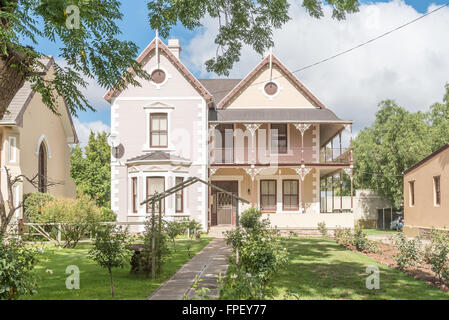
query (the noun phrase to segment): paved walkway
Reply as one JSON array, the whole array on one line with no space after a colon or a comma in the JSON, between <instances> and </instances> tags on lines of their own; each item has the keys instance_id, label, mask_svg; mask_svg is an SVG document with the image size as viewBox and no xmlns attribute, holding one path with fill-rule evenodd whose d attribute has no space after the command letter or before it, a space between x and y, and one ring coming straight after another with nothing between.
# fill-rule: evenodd
<instances>
[{"instance_id":1,"label":"paved walkway","mask_svg":"<svg viewBox=\"0 0 449 320\"><path fill-rule=\"evenodd\" d=\"M217 280L220 273L224 275L228 268L228 257L232 251L226 245L224 239L214 239L200 252L182 267L169 279L158 288L147 300L183 300L185 295L190 298L194 297L194 293L191 287L197 274L202 281L199 284L200 287L206 287L211 290L206 294L212 298L218 298L219 290Z\"/></svg>"}]
</instances>

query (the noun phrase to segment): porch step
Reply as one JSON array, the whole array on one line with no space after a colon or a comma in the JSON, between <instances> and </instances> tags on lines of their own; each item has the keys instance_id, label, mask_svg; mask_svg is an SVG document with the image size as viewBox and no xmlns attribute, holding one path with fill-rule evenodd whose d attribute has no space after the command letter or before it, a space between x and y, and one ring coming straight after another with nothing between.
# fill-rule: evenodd
<instances>
[{"instance_id":1,"label":"porch step","mask_svg":"<svg viewBox=\"0 0 449 320\"><path fill-rule=\"evenodd\" d=\"M231 226L214 226L209 229L208 236L211 237L222 239L226 237L225 236L224 233L233 229L233 227Z\"/></svg>"}]
</instances>

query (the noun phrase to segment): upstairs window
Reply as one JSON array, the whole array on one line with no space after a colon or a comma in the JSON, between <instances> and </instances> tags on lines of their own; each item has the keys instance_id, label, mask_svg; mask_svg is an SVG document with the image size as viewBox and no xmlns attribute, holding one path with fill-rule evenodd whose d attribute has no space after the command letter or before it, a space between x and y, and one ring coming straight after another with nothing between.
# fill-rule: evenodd
<instances>
[{"instance_id":1,"label":"upstairs window","mask_svg":"<svg viewBox=\"0 0 449 320\"><path fill-rule=\"evenodd\" d=\"M9 138L9 143L8 158L9 162L14 163L17 161L17 142L16 137L12 136L10 137Z\"/></svg>"},{"instance_id":2,"label":"upstairs window","mask_svg":"<svg viewBox=\"0 0 449 320\"><path fill-rule=\"evenodd\" d=\"M287 124L271 124L270 130L271 136L271 152L274 154L286 154L287 152L288 140L287 128Z\"/></svg>"},{"instance_id":3,"label":"upstairs window","mask_svg":"<svg viewBox=\"0 0 449 320\"><path fill-rule=\"evenodd\" d=\"M440 176L436 176L435 178L434 176L434 193L435 205L438 206L441 204L441 197L440 180Z\"/></svg>"},{"instance_id":4,"label":"upstairs window","mask_svg":"<svg viewBox=\"0 0 449 320\"><path fill-rule=\"evenodd\" d=\"M150 144L151 148L168 148L168 122L166 113L155 113L150 115Z\"/></svg>"},{"instance_id":5,"label":"upstairs window","mask_svg":"<svg viewBox=\"0 0 449 320\"><path fill-rule=\"evenodd\" d=\"M410 181L409 183L410 199L410 205L412 208L415 204L415 181Z\"/></svg>"}]
</instances>

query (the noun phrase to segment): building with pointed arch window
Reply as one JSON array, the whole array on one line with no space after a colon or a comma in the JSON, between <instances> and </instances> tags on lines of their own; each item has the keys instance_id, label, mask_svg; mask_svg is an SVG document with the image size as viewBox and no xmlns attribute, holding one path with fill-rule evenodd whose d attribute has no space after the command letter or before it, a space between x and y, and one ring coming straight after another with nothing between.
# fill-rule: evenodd
<instances>
[{"instance_id":1,"label":"building with pointed arch window","mask_svg":"<svg viewBox=\"0 0 449 320\"><path fill-rule=\"evenodd\" d=\"M0 121L0 185L3 195L7 200L8 194L7 189L5 167L9 170L12 176L24 175L30 178L38 175L38 188L25 181L14 186L14 194L16 203L20 203L26 194L38 192L48 193L60 197L75 197L75 185L70 175L70 163L71 145L79 143L72 119L63 97L58 97L57 106L60 116L56 115L45 106L39 94L33 91L30 83L26 82L17 93L8 107L8 112ZM45 67L44 78L52 75L56 63L52 57L42 57L41 61ZM46 187L49 179L59 184L50 187ZM23 213L19 211L16 218L20 219Z\"/></svg>"}]
</instances>

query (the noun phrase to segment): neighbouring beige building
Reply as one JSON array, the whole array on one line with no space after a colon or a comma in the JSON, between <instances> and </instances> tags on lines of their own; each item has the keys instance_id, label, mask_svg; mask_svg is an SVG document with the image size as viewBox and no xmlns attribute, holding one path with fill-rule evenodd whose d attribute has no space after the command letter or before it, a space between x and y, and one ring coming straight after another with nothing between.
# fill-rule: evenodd
<instances>
[{"instance_id":1,"label":"neighbouring beige building","mask_svg":"<svg viewBox=\"0 0 449 320\"><path fill-rule=\"evenodd\" d=\"M39 187L37 188L27 182L23 182L14 186L13 191L14 200L18 205L25 194L37 192L46 192L59 197L74 197L76 193L76 187L70 175L70 159L71 149L70 145L77 144L78 140L71 116L63 97L58 98L57 106L60 116L56 115L45 106L39 93L33 91L30 83L26 82L13 99L8 108L8 112L0 122L0 162L1 166L0 175L0 185L4 198L8 200L7 183L5 168L9 170L12 176L24 175L31 178L39 174ZM55 62L53 58L44 58L46 77L50 77L54 70ZM58 184L47 188L45 181L57 182ZM22 212L17 212L16 218L21 218Z\"/></svg>"},{"instance_id":2,"label":"neighbouring beige building","mask_svg":"<svg viewBox=\"0 0 449 320\"><path fill-rule=\"evenodd\" d=\"M443 147L422 160L404 172L404 214L405 222L404 231L409 236L414 236L424 233L433 227L440 229L447 229L449 226L449 144Z\"/></svg>"}]
</instances>

